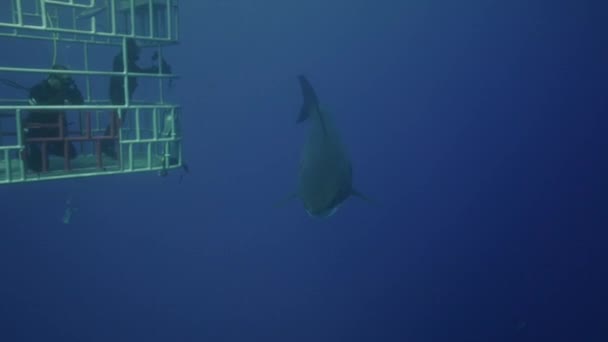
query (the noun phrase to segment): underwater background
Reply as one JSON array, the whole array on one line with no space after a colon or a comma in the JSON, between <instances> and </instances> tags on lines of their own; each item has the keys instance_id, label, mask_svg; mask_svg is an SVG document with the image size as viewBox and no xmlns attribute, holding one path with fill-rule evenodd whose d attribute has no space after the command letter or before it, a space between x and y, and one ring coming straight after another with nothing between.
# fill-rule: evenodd
<instances>
[{"instance_id":1,"label":"underwater background","mask_svg":"<svg viewBox=\"0 0 608 342\"><path fill-rule=\"evenodd\" d=\"M0 188L0 341L582 341L608 341L608 213L607 112L608 44L604 1L526 1L348 0L181 1L180 9L181 44L165 50L166 59L181 78L175 81L169 97L183 106L184 153L191 170L179 183L179 171L162 178L153 173L13 185ZM274 205L295 190L300 150L306 137L306 124L295 124L301 103L298 74L305 74L330 110L353 160L354 185L376 203L349 198L334 216L324 219L310 218L297 199L279 208ZM52 49L24 52L16 46L1 48L0 62L51 60ZM78 209L69 225L61 222L68 198ZM106 59L109 69L112 54L92 58Z\"/></svg>"}]
</instances>

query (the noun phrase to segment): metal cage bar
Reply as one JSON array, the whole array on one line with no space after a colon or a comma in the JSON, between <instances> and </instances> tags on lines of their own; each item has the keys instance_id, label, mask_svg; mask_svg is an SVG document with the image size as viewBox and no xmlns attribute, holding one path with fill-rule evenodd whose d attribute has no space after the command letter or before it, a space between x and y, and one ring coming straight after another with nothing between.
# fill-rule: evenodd
<instances>
[{"instance_id":1,"label":"metal cage bar","mask_svg":"<svg viewBox=\"0 0 608 342\"><path fill-rule=\"evenodd\" d=\"M11 12L8 20L0 18L0 39L23 40L37 44L51 41L56 52L59 43L82 46L82 67L62 70L13 64L0 65L0 72L17 76L63 74L84 79L84 105L31 105L24 99L0 98L0 120L0 184L5 184L163 170L181 167L182 159L181 135L175 119L181 111L180 105L167 102L164 89L165 81L178 78L177 74L164 74L162 60L164 47L177 44L178 0L90 0L86 2L71 0L13 0L11 4ZM143 46L157 48L158 56L158 73L136 73L125 70L118 72L95 66L93 48L117 48L123 53L123 65L127 65L125 56L127 37L147 43ZM56 136L33 137L25 133L31 128L24 120L32 110L39 112L61 112L56 122L49 126L39 124L38 128L53 128L59 132ZM125 91L125 105L110 103L109 99L96 96L93 88L99 85L96 79L101 78L107 81L113 77L121 78ZM127 92L130 77L156 80L158 84L158 97L149 101L132 100ZM28 166L28 148L36 145L40 147L41 172L33 172ZM116 159L108 159L101 148L106 144L116 145ZM64 117L76 117L74 126L64 127ZM78 156L73 159L69 158L71 144L79 148ZM51 145L55 146L52 153L58 153L56 145L61 143L60 156L50 156ZM139 24L148 25L142 32L138 31ZM100 22L108 22L108 27L101 29ZM128 115L132 117L126 125L122 125ZM122 25L121 19L129 19Z\"/></svg>"}]
</instances>

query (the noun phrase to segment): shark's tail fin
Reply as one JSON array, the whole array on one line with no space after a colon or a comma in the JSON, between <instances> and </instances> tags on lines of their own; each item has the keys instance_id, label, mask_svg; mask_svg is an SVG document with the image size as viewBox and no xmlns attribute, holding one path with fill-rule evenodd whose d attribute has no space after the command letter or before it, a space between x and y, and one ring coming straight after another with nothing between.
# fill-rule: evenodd
<instances>
[{"instance_id":1,"label":"shark's tail fin","mask_svg":"<svg viewBox=\"0 0 608 342\"><path fill-rule=\"evenodd\" d=\"M301 88L302 92L303 102L297 121L299 123L304 121L308 119L311 113L315 111L319 111L319 103L318 98L312 86L306 78L305 76L299 74L298 78Z\"/></svg>"}]
</instances>

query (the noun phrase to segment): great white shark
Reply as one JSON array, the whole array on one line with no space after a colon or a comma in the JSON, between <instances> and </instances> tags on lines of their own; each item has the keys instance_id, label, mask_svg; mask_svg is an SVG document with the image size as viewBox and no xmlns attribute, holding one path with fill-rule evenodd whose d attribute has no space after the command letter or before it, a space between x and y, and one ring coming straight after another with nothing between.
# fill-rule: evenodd
<instances>
[{"instance_id":1,"label":"great white shark","mask_svg":"<svg viewBox=\"0 0 608 342\"><path fill-rule=\"evenodd\" d=\"M368 199L353 187L353 175L351 161L346 148L341 140L337 129L328 111L322 108L315 90L305 76L301 75L298 77L303 99L303 103L297 121L298 123L309 122L309 132L307 140L301 152L297 191L289 198L299 198L308 214L313 217L328 217L334 214L345 200L352 196Z\"/></svg>"}]
</instances>

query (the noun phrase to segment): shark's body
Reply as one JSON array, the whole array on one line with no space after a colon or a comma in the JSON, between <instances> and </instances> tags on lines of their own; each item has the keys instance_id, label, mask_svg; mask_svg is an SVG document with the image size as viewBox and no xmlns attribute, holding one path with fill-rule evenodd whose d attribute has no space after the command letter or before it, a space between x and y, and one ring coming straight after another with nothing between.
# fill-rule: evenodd
<instances>
[{"instance_id":1,"label":"shark's body","mask_svg":"<svg viewBox=\"0 0 608 342\"><path fill-rule=\"evenodd\" d=\"M310 123L308 140L303 148L300 162L298 186L296 196L301 199L308 214L314 217L327 217L333 215L343 202L352 195L360 195L352 186L352 169L351 162L345 147L342 143L337 130L328 112L321 108L316 93L308 81L304 76L298 76L303 96L303 104L299 115L298 122L306 121Z\"/></svg>"}]
</instances>

